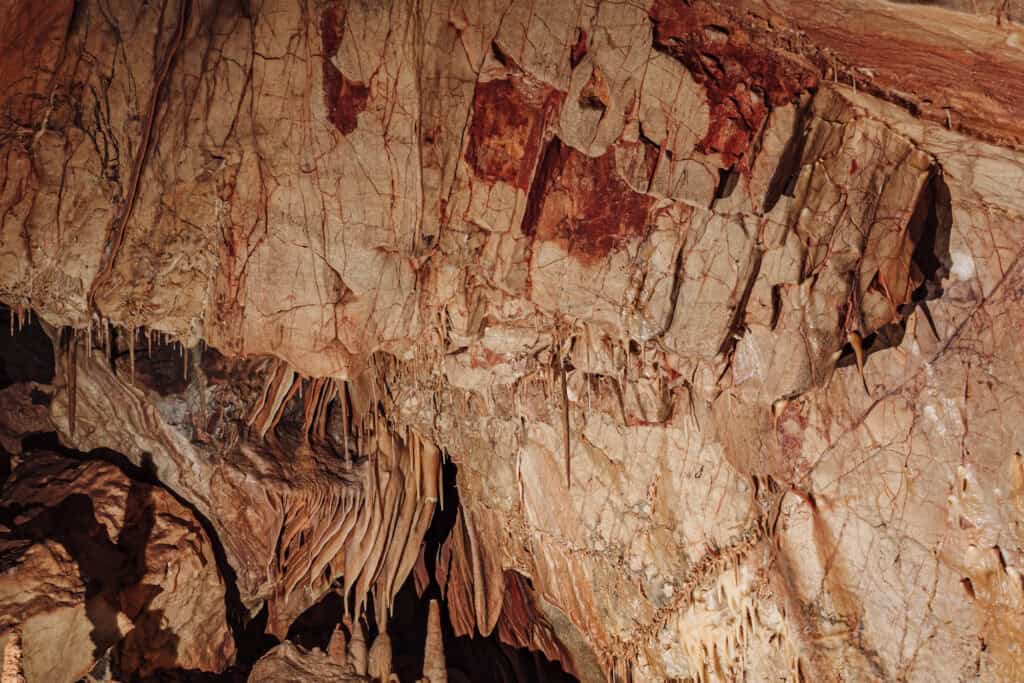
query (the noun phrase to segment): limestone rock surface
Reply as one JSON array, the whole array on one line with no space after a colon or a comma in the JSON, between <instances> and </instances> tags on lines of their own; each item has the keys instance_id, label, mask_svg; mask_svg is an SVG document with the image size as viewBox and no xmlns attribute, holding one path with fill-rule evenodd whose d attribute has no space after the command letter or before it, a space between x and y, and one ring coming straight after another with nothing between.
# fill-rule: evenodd
<instances>
[{"instance_id":1,"label":"limestone rock surface","mask_svg":"<svg viewBox=\"0 0 1024 683\"><path fill-rule=\"evenodd\" d=\"M1024 323L1024 32L1021 3L765 0L523 1L196 0L65 2L0 4L0 302L32 310L48 325L59 352L48 416L69 448L115 450L151 472L211 523L251 615L268 605L267 630L282 637L298 615L333 589L383 614L413 568L424 582L420 548L442 494L442 459L458 464L459 515L434 567L455 631L489 633L542 651L584 680L1020 680L1024 639L1024 362L1018 342ZM75 571L58 547L39 543L10 551L40 576ZM262 668L296 672L330 665L285 643ZM82 587L67 579L49 600L80 605Z\"/></svg>"},{"instance_id":2,"label":"limestone rock surface","mask_svg":"<svg viewBox=\"0 0 1024 683\"><path fill-rule=\"evenodd\" d=\"M115 656L126 675L148 676L160 669L185 669L220 673L233 661L235 647L225 614L224 585L205 531L186 508L158 487L132 480L112 464L96 461L81 463L51 453L34 451L15 470L3 490L4 516L10 526L3 530L4 571L0 575L0 615L5 641L15 629L21 634L27 681L77 681L103 656Z\"/></svg>"}]
</instances>

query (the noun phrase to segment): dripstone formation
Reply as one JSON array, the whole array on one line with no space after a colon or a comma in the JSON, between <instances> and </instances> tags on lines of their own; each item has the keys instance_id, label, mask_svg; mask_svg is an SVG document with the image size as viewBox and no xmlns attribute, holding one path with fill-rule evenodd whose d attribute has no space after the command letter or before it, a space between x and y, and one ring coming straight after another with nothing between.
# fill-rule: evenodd
<instances>
[{"instance_id":1,"label":"dripstone formation","mask_svg":"<svg viewBox=\"0 0 1024 683\"><path fill-rule=\"evenodd\" d=\"M234 680L920 681L1024 679L1024 305L1024 3L771 0L435 0L0 0L0 493L0 632L4 681L183 680L203 674Z\"/></svg>"}]
</instances>

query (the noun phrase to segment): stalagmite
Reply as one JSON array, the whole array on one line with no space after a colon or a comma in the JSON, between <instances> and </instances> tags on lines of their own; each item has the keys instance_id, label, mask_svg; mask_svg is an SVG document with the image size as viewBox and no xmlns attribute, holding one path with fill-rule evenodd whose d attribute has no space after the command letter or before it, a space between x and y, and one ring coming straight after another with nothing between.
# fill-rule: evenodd
<instances>
[{"instance_id":1,"label":"stalagmite","mask_svg":"<svg viewBox=\"0 0 1024 683\"><path fill-rule=\"evenodd\" d=\"M0 670L0 683L26 683L23 667L23 652L20 631L13 630L4 648L3 657L2 670Z\"/></svg>"},{"instance_id":2,"label":"stalagmite","mask_svg":"<svg viewBox=\"0 0 1024 683\"><path fill-rule=\"evenodd\" d=\"M392 673L392 645L385 624L371 646L368 655L368 675L381 683L388 683Z\"/></svg>"},{"instance_id":3,"label":"stalagmite","mask_svg":"<svg viewBox=\"0 0 1024 683\"><path fill-rule=\"evenodd\" d=\"M437 600L431 600L429 606L424 653L423 675L432 683L447 683L447 671L444 651L443 636L441 623L440 606Z\"/></svg>"},{"instance_id":4,"label":"stalagmite","mask_svg":"<svg viewBox=\"0 0 1024 683\"><path fill-rule=\"evenodd\" d=\"M368 671L368 652L363 627L360 619L356 618L352 623L350 627L350 632L351 636L349 644L348 657L348 661L358 675L367 675Z\"/></svg>"},{"instance_id":5,"label":"stalagmite","mask_svg":"<svg viewBox=\"0 0 1024 683\"><path fill-rule=\"evenodd\" d=\"M343 665L347 663L348 659L348 652L347 641L344 628L342 624L337 624L335 627L328 645L327 654L331 661Z\"/></svg>"}]
</instances>

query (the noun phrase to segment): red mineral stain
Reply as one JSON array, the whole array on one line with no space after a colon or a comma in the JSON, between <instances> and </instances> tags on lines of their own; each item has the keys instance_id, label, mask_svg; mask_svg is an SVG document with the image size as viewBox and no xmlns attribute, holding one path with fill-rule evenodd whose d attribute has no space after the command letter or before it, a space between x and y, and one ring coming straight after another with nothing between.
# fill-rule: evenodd
<instances>
[{"instance_id":1,"label":"red mineral stain","mask_svg":"<svg viewBox=\"0 0 1024 683\"><path fill-rule=\"evenodd\" d=\"M802 456L804 441L804 433L808 429L809 421L802 411L802 405L797 401L790 401L782 411L778 418L775 429L778 440L786 466L791 466L797 463Z\"/></svg>"},{"instance_id":2,"label":"red mineral stain","mask_svg":"<svg viewBox=\"0 0 1024 683\"><path fill-rule=\"evenodd\" d=\"M508 362L508 357L504 354L497 353L487 348L482 348L479 353L471 353L470 358L470 367L475 369L482 368L491 368L504 363Z\"/></svg>"},{"instance_id":3,"label":"red mineral stain","mask_svg":"<svg viewBox=\"0 0 1024 683\"><path fill-rule=\"evenodd\" d=\"M598 158L589 157L564 144L556 138L548 144L530 190L522 230L525 235L547 241L556 240L563 241L570 256L585 263L593 263L601 260L627 240L643 235L647 228L647 217L653 198L632 190L617 173L614 147Z\"/></svg>"},{"instance_id":4,"label":"red mineral stain","mask_svg":"<svg viewBox=\"0 0 1024 683\"><path fill-rule=\"evenodd\" d=\"M331 59L336 54L344 35L344 13L339 14L335 7L329 5L321 15L322 69L325 104L330 121L342 134L348 135L358 127L358 115L365 110L369 93L368 87L363 83L350 80L336 68Z\"/></svg>"},{"instance_id":5,"label":"red mineral stain","mask_svg":"<svg viewBox=\"0 0 1024 683\"><path fill-rule=\"evenodd\" d=\"M503 181L524 190L528 189L531 175L538 156L546 121L561 101L561 93L523 76L511 76L506 79L494 80L478 84L473 100L473 115L465 158L479 178L490 182Z\"/></svg>"},{"instance_id":6,"label":"red mineral stain","mask_svg":"<svg viewBox=\"0 0 1024 683\"><path fill-rule=\"evenodd\" d=\"M656 0L650 12L654 25L654 45L683 63L697 82L705 86L710 110L710 125L698 147L705 153L720 153L727 166L737 165L741 170L749 170L751 143L758 134L771 108L793 101L799 93L817 84L817 74L813 67L794 58L788 59L755 43L746 31L738 27L714 4L701 0L688 4L673 0Z\"/></svg>"},{"instance_id":7,"label":"red mineral stain","mask_svg":"<svg viewBox=\"0 0 1024 683\"><path fill-rule=\"evenodd\" d=\"M321 37L323 53L323 57L328 60L335 56L339 47L343 36L345 15L344 10L339 14L338 8L332 5L325 8L321 15Z\"/></svg>"},{"instance_id":8,"label":"red mineral stain","mask_svg":"<svg viewBox=\"0 0 1024 683\"><path fill-rule=\"evenodd\" d=\"M581 29L577 29L578 38L570 53L570 64L573 69L584 59L588 52L588 37L587 32Z\"/></svg>"}]
</instances>

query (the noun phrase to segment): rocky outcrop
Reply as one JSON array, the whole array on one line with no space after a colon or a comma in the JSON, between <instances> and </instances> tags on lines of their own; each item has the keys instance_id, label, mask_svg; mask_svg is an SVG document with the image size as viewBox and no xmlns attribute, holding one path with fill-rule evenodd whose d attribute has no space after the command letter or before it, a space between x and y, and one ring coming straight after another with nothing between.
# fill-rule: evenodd
<instances>
[{"instance_id":1,"label":"rocky outcrop","mask_svg":"<svg viewBox=\"0 0 1024 683\"><path fill-rule=\"evenodd\" d=\"M239 2L168 0L162 3L8 3L0 12L0 216L0 301L36 310L57 340L58 369L48 415L68 446L113 449L143 465L211 522L251 613L268 604L268 630L280 636L305 608L339 587L355 617L372 603L379 624L415 562L443 488L437 485L443 452L458 464L459 517L434 569L457 633L488 632L544 651L584 679L1012 680L1020 677L1023 465L1017 428L1024 377L1015 349L1020 326L1024 37L1015 3L941 3L958 10L881 0L589 3ZM32 562L63 568L57 548L34 544ZM277 659L305 667L285 645Z\"/></svg>"},{"instance_id":2,"label":"rocky outcrop","mask_svg":"<svg viewBox=\"0 0 1024 683\"><path fill-rule=\"evenodd\" d=\"M77 681L102 657L114 657L124 675L148 676L161 668L219 672L232 663L235 649L225 612L224 586L207 536L190 512L164 490L126 477L117 467L97 460L82 464L51 453L34 452L15 469L3 492L6 527L1 540L4 570L0 579L0 618L6 640L17 633L22 642L24 672L28 681Z\"/></svg>"}]
</instances>

